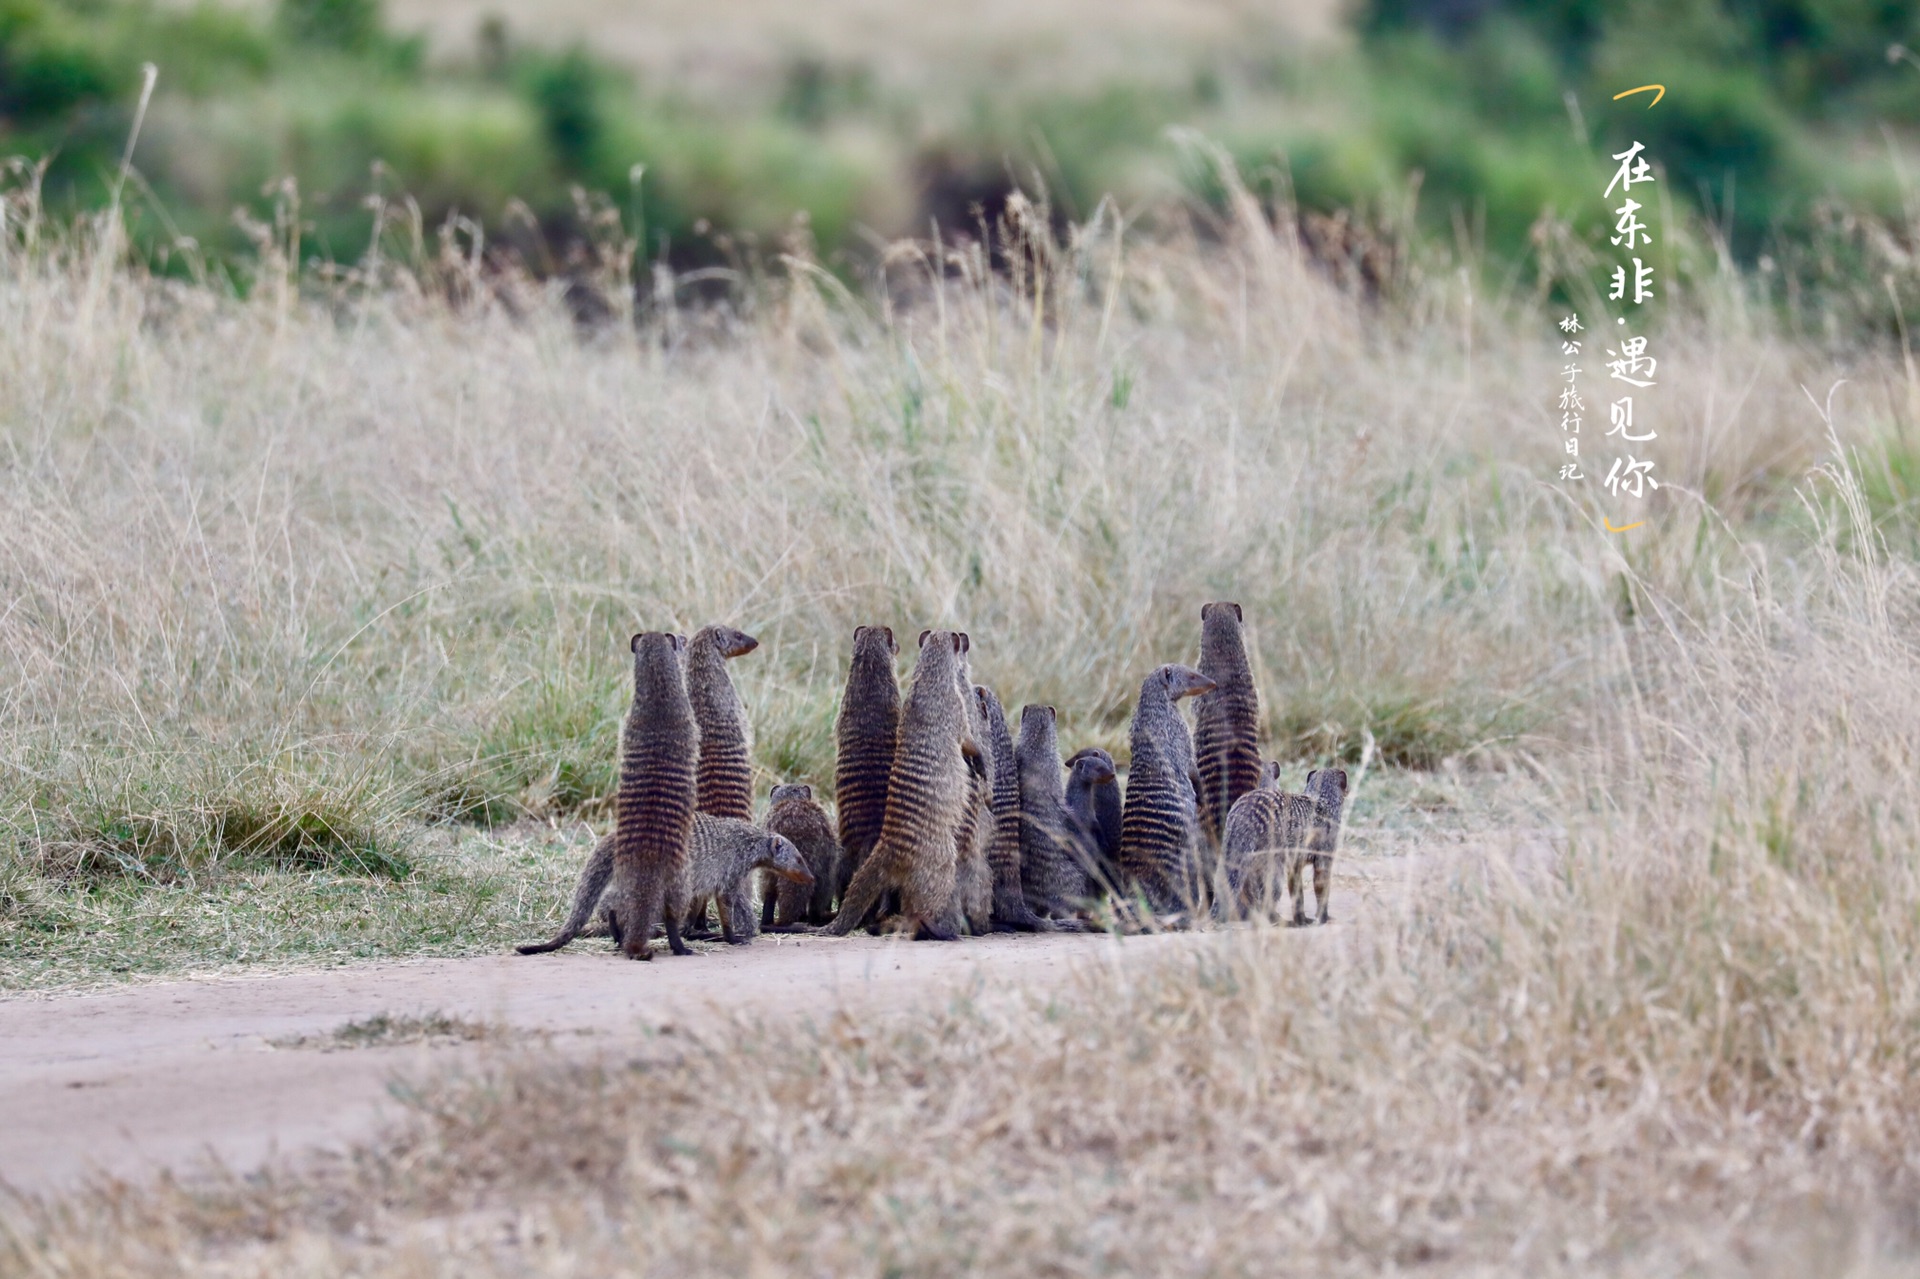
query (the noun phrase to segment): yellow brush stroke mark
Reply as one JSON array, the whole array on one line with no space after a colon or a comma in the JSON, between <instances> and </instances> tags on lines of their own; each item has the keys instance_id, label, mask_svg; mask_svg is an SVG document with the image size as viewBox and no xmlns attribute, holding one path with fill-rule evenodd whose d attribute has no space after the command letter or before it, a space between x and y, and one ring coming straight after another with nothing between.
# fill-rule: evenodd
<instances>
[{"instance_id":1,"label":"yellow brush stroke mark","mask_svg":"<svg viewBox=\"0 0 1920 1279\"><path fill-rule=\"evenodd\" d=\"M1620 533L1643 526L1646 522L1642 521L1622 527L1616 527L1612 525L1610 519L1603 516L1603 523L1609 532Z\"/></svg>"},{"instance_id":2,"label":"yellow brush stroke mark","mask_svg":"<svg viewBox=\"0 0 1920 1279\"><path fill-rule=\"evenodd\" d=\"M1625 97L1644 92L1655 91L1655 96L1648 106L1649 110L1663 98L1665 90L1663 85L1651 84L1627 90L1613 95L1613 100L1619 100Z\"/></svg>"}]
</instances>

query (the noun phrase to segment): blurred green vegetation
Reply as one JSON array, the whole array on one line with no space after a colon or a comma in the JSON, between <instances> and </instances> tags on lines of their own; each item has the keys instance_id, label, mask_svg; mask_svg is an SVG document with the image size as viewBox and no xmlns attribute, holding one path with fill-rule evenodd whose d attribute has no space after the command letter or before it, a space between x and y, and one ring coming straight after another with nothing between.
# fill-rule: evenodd
<instances>
[{"instance_id":1,"label":"blurred green vegetation","mask_svg":"<svg viewBox=\"0 0 1920 1279\"><path fill-rule=\"evenodd\" d=\"M932 104L880 85L868 68L797 55L766 91L719 103L638 79L583 50L524 45L500 18L485 20L467 60L430 59L423 40L390 31L376 0L282 0L270 14L137 0L0 0L0 152L44 160L47 207L70 213L105 203L133 119L143 61L159 66L159 87L134 160L141 179L129 201L138 240L161 260L235 262L250 250L244 207L258 230L294 179L304 254L353 261L365 250L383 203L430 230L457 213L541 271L565 270L596 209L616 215L647 257L707 263L801 237L829 253L859 250L867 227L886 235L970 227L1016 187L1043 191L1061 217L1085 216L1104 195L1141 201L1178 179L1205 196L1213 181L1169 136L1179 126L1216 138L1262 192L1353 217L1311 244L1352 264L1376 241L1439 243L1506 267L1538 256L1543 217L1565 224L1576 243L1599 245L1610 154L1637 139L1665 175L1663 196L1703 243L1819 278L1876 324L1897 318L1882 279L1887 237L1848 218L1878 219L1907 241L1898 171L1920 109L1920 6L1878 0L1366 0L1355 13L1352 44L1335 50L1253 45L1197 57L1188 83L1139 80L1048 93L980 83L969 102ZM1612 93L1656 81L1669 90L1657 108Z\"/></svg>"}]
</instances>

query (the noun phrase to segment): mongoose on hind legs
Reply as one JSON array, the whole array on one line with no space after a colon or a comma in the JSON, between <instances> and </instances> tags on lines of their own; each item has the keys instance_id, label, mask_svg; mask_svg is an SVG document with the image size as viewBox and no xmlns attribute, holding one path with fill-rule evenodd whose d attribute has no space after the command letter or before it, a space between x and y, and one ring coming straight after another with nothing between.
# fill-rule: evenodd
<instances>
[{"instance_id":1,"label":"mongoose on hind legs","mask_svg":"<svg viewBox=\"0 0 1920 1279\"><path fill-rule=\"evenodd\" d=\"M1077 831L1084 834L1094 891L1119 896L1121 880L1118 861L1123 805L1116 767L1110 754L1101 748L1084 748L1067 759L1066 805Z\"/></svg>"},{"instance_id":2,"label":"mongoose on hind legs","mask_svg":"<svg viewBox=\"0 0 1920 1279\"><path fill-rule=\"evenodd\" d=\"M785 930L801 924L825 924L833 919L833 894L842 855L832 820L814 799L810 784L786 784L773 787L765 827L791 840L798 849L814 879L810 888L789 879L768 883L763 894L762 926Z\"/></svg>"},{"instance_id":3,"label":"mongoose on hind legs","mask_svg":"<svg viewBox=\"0 0 1920 1279\"><path fill-rule=\"evenodd\" d=\"M1059 923L1073 919L1076 908L1088 896L1089 876L1065 801L1062 763L1058 749L1056 713L1052 706L1028 704L1022 708L1016 753L1021 821L1020 862L1023 890L1035 914Z\"/></svg>"},{"instance_id":4,"label":"mongoose on hind legs","mask_svg":"<svg viewBox=\"0 0 1920 1279\"><path fill-rule=\"evenodd\" d=\"M1156 912L1197 908L1202 891L1195 858L1198 822L1191 736L1175 705L1179 699L1211 690L1213 682L1192 668L1172 664L1159 667L1143 681L1130 732L1131 757L1122 818L1120 869L1130 891L1138 890Z\"/></svg>"},{"instance_id":5,"label":"mongoose on hind legs","mask_svg":"<svg viewBox=\"0 0 1920 1279\"><path fill-rule=\"evenodd\" d=\"M894 667L898 647L890 628L882 626L856 627L848 676L835 725L836 750L834 796L843 858L834 889L835 897L844 896L846 885L879 838L884 820L900 714L900 695Z\"/></svg>"},{"instance_id":6,"label":"mongoose on hind legs","mask_svg":"<svg viewBox=\"0 0 1920 1279\"><path fill-rule=\"evenodd\" d=\"M956 836L956 915L975 936L992 931L993 885L990 851L995 831L992 803L995 781L994 762L984 710L971 679L970 648L963 646L956 672L960 680L959 693L967 712L967 735L980 749L972 759L968 799Z\"/></svg>"},{"instance_id":7,"label":"mongoose on hind legs","mask_svg":"<svg viewBox=\"0 0 1920 1279\"><path fill-rule=\"evenodd\" d=\"M1260 708L1244 643L1241 608L1237 603L1215 602L1202 607L1203 631L1198 671L1215 684L1211 690L1197 696L1193 743L1200 780L1198 806L1201 832L1211 846L1219 845L1228 812L1238 798L1258 785L1261 766L1257 741Z\"/></svg>"},{"instance_id":8,"label":"mongoose on hind legs","mask_svg":"<svg viewBox=\"0 0 1920 1279\"><path fill-rule=\"evenodd\" d=\"M695 812L746 821L753 819L751 760L751 726L742 701L727 672L726 661L752 652L759 646L756 638L734 628L710 624L693 634L686 651L688 695L699 735ZM727 914L748 903L748 893L737 892L717 903L723 927L737 933L752 926L744 921L730 921ZM703 896L692 899L687 930L704 929L709 901Z\"/></svg>"},{"instance_id":9,"label":"mongoose on hind legs","mask_svg":"<svg viewBox=\"0 0 1920 1279\"><path fill-rule=\"evenodd\" d=\"M683 661L687 642L682 636L650 631L633 636L635 696L623 729L609 904L610 925L624 933L623 951L631 958L650 959L652 954L648 939L655 923L664 918L668 943L676 955L689 953L678 931L687 906L680 891L694 811L696 728L688 696Z\"/></svg>"},{"instance_id":10,"label":"mongoose on hind legs","mask_svg":"<svg viewBox=\"0 0 1920 1279\"><path fill-rule=\"evenodd\" d=\"M994 824L993 839L989 846L989 866L993 882L992 920L995 927L1006 930L1039 931L1051 929L1051 923L1035 914L1026 898L1022 880L1020 848L1021 820L1016 749L999 699L992 689L977 684L974 690L988 738L986 745L993 762L992 812Z\"/></svg>"},{"instance_id":11,"label":"mongoose on hind legs","mask_svg":"<svg viewBox=\"0 0 1920 1279\"><path fill-rule=\"evenodd\" d=\"M960 632L928 631L921 634L919 659L899 720L899 729L881 835L852 878L838 913L827 931L842 936L861 923L884 891L895 887L900 891L900 921L919 936L948 941L957 935L951 927L956 861L955 835L969 797L970 779L980 748L967 736L968 716L960 695L957 671L967 638Z\"/></svg>"}]
</instances>

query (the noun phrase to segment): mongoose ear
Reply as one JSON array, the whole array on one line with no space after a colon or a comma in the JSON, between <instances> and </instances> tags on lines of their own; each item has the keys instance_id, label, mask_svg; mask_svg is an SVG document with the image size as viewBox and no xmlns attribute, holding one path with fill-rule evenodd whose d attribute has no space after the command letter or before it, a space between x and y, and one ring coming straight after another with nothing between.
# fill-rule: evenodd
<instances>
[{"instance_id":1,"label":"mongoose ear","mask_svg":"<svg viewBox=\"0 0 1920 1279\"><path fill-rule=\"evenodd\" d=\"M966 653L970 651L970 638L966 632L956 632L956 651Z\"/></svg>"},{"instance_id":2,"label":"mongoose ear","mask_svg":"<svg viewBox=\"0 0 1920 1279\"><path fill-rule=\"evenodd\" d=\"M689 641L686 636L678 634L674 634L670 636L674 650L678 653L684 653L688 646Z\"/></svg>"},{"instance_id":3,"label":"mongoose ear","mask_svg":"<svg viewBox=\"0 0 1920 1279\"><path fill-rule=\"evenodd\" d=\"M931 628L921 631L917 644L917 647L923 648L929 635L932 633Z\"/></svg>"},{"instance_id":4,"label":"mongoose ear","mask_svg":"<svg viewBox=\"0 0 1920 1279\"><path fill-rule=\"evenodd\" d=\"M1244 621L1244 615L1241 605L1236 602L1229 604L1235 614L1237 621Z\"/></svg>"},{"instance_id":5,"label":"mongoose ear","mask_svg":"<svg viewBox=\"0 0 1920 1279\"><path fill-rule=\"evenodd\" d=\"M868 628L863 625L857 625L853 634L853 642L857 645Z\"/></svg>"},{"instance_id":6,"label":"mongoose ear","mask_svg":"<svg viewBox=\"0 0 1920 1279\"><path fill-rule=\"evenodd\" d=\"M1319 774L1320 770L1309 770L1304 786L1305 790L1312 792L1316 778Z\"/></svg>"},{"instance_id":7,"label":"mongoose ear","mask_svg":"<svg viewBox=\"0 0 1920 1279\"><path fill-rule=\"evenodd\" d=\"M637 654L644 633L635 633L630 640L630 651Z\"/></svg>"},{"instance_id":8,"label":"mongoose ear","mask_svg":"<svg viewBox=\"0 0 1920 1279\"><path fill-rule=\"evenodd\" d=\"M898 655L899 649L893 633L890 627L883 628L886 635L889 649L894 655Z\"/></svg>"},{"instance_id":9,"label":"mongoose ear","mask_svg":"<svg viewBox=\"0 0 1920 1279\"><path fill-rule=\"evenodd\" d=\"M1047 705L1042 708L1050 720L1057 721L1057 713L1055 708L1051 705Z\"/></svg>"}]
</instances>

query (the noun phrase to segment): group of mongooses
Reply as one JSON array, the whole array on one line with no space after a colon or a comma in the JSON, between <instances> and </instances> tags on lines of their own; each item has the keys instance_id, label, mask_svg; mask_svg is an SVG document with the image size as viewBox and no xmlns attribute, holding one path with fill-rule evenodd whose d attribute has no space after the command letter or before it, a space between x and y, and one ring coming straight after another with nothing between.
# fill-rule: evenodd
<instances>
[{"instance_id":1,"label":"group of mongooses","mask_svg":"<svg viewBox=\"0 0 1920 1279\"><path fill-rule=\"evenodd\" d=\"M1283 888L1292 894L1292 922L1306 924L1304 870L1311 867L1318 922L1327 923L1332 858L1338 846L1348 781L1338 767L1311 771L1301 796L1278 789L1279 764L1262 764L1257 748L1259 708L1237 603L1204 606L1200 664L1160 666L1143 681L1130 732L1131 757L1124 797L1116 764L1106 751L1089 747L1062 761L1053 706L1022 706L1017 741L995 692L972 682L969 636L961 631L925 630L904 698L894 668L899 649L890 627L858 626L836 726L835 820L802 784L776 785L761 825L753 824L750 723L725 663L758 647L755 638L722 625L704 628L690 639L656 631L633 636L634 696L622 732L615 831L596 846L582 874L565 925L551 941L519 948L531 954L564 947L603 906L608 930L628 957L648 959L656 927L678 955L704 926L710 901L727 942L748 943L762 928L846 934L860 926L946 941L968 932L1078 930L1102 897L1114 900L1117 919L1272 916ZM1196 698L1195 728L1190 731L1177 703Z\"/></svg>"}]
</instances>

